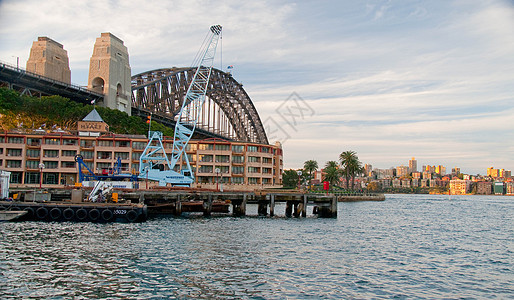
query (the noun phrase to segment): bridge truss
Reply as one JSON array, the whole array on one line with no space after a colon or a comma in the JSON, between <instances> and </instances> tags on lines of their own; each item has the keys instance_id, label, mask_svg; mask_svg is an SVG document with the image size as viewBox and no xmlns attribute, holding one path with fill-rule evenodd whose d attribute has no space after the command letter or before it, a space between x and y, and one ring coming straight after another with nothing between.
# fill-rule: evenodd
<instances>
[{"instance_id":1,"label":"bridge truss","mask_svg":"<svg viewBox=\"0 0 514 300\"><path fill-rule=\"evenodd\" d=\"M203 105L200 116L196 126L200 132L209 132L216 136L231 140L268 144L268 140L261 120L250 98L239 83L229 74L213 68L206 95L206 100ZM195 72L196 68L169 68L149 71L132 76L132 106L140 110L150 113L159 118L176 120L182 106L188 88Z\"/></svg>"}]
</instances>

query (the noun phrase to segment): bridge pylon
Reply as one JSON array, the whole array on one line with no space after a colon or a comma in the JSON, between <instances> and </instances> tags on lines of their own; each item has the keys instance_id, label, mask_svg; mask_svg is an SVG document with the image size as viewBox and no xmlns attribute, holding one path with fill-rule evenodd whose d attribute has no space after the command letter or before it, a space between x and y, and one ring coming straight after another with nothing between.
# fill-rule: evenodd
<instances>
[{"instance_id":1,"label":"bridge pylon","mask_svg":"<svg viewBox=\"0 0 514 300\"><path fill-rule=\"evenodd\" d=\"M131 72L128 51L122 40L110 33L102 33L100 37L96 39L93 51L93 55L91 56L88 83L88 89L105 94L103 103L98 103L99 105L113 109L117 109L131 115Z\"/></svg>"}]
</instances>

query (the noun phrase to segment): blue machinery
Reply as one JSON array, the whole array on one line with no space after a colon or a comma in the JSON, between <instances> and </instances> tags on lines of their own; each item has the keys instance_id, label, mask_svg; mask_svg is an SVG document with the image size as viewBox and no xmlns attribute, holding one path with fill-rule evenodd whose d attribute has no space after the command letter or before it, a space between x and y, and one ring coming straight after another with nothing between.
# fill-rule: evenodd
<instances>
[{"instance_id":1,"label":"blue machinery","mask_svg":"<svg viewBox=\"0 0 514 300\"><path fill-rule=\"evenodd\" d=\"M213 25L202 46L193 64L197 69L188 89L176 122L174 134L174 141L170 160L167 156L162 143L162 132L149 132L149 141L140 158L139 171L139 178L159 181L159 186L164 186L169 183L173 185L190 186L194 181L194 177L188 157L185 153L185 149L194 132L205 100L208 82L210 78L215 54L222 27L219 25ZM182 157L182 166L185 161L185 167L181 166L177 167L177 163Z\"/></svg>"}]
</instances>

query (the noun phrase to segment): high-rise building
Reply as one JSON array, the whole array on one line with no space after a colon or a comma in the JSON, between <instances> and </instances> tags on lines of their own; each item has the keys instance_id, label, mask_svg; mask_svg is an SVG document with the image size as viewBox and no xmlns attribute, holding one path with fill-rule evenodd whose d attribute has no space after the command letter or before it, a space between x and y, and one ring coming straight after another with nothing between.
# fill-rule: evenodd
<instances>
[{"instance_id":1,"label":"high-rise building","mask_svg":"<svg viewBox=\"0 0 514 300\"><path fill-rule=\"evenodd\" d=\"M408 176L409 174L409 168L406 166L398 166L396 169L397 173L396 171L396 175L397 177Z\"/></svg>"},{"instance_id":2,"label":"high-rise building","mask_svg":"<svg viewBox=\"0 0 514 300\"><path fill-rule=\"evenodd\" d=\"M411 160L409 160L409 171L410 173L414 172L417 172L417 160L415 160L415 156L414 158L413 156Z\"/></svg>"}]
</instances>

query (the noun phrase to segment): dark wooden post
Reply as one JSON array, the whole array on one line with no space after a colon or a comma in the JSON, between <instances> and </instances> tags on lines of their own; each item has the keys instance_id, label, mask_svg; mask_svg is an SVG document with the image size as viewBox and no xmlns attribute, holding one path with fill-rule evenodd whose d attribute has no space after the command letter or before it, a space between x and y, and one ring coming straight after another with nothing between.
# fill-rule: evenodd
<instances>
[{"instance_id":1,"label":"dark wooden post","mask_svg":"<svg viewBox=\"0 0 514 300\"><path fill-rule=\"evenodd\" d=\"M204 212L203 213L204 216L209 216L211 215L212 207L212 194L210 193L209 192L207 200L204 200L203 205Z\"/></svg>"}]
</instances>

